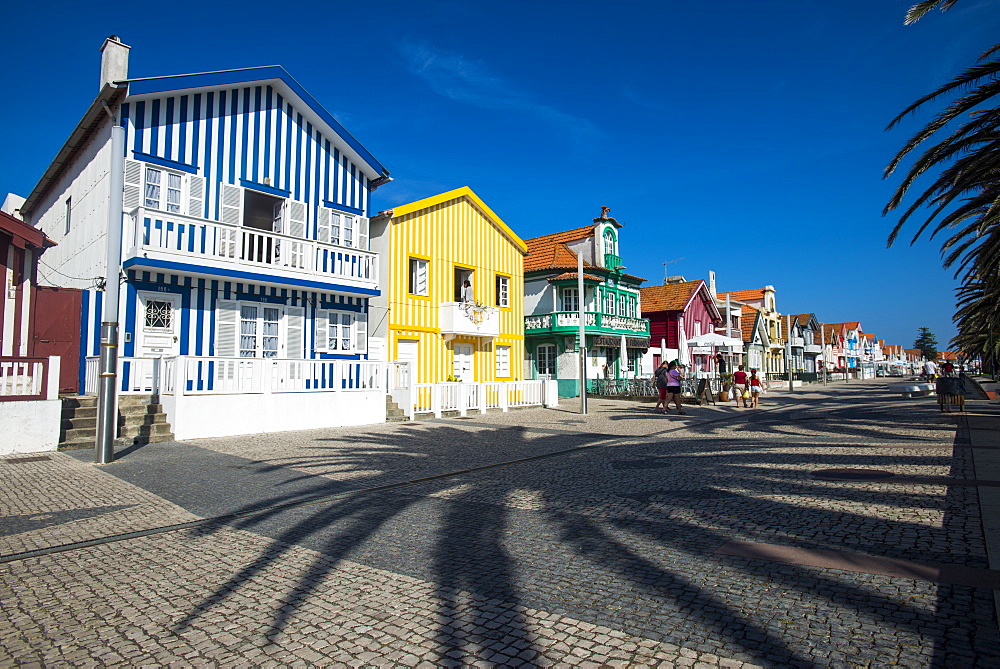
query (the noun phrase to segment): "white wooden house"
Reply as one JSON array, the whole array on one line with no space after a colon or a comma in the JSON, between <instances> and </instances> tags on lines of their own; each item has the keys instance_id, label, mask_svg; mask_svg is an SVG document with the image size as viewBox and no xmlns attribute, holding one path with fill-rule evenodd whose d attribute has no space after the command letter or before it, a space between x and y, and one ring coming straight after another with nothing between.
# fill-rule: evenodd
<instances>
[{"instance_id":1,"label":"white wooden house","mask_svg":"<svg viewBox=\"0 0 1000 669\"><path fill-rule=\"evenodd\" d=\"M385 419L384 374L368 361L368 300L378 294L378 255L368 250L369 193L389 179L387 170L280 66L129 79L127 69L129 48L113 36L103 44L101 91L20 209L26 220L58 243L45 258L52 270L40 277L41 283L83 289L80 383L86 393L95 388L105 270L109 261L121 266L121 392L159 392L177 438L377 422ZM105 240L109 208L123 210L121 255L109 259ZM124 154L112 156L111 129L116 123L125 130ZM123 194L111 193L108 181L117 160L124 175Z\"/></svg>"}]
</instances>

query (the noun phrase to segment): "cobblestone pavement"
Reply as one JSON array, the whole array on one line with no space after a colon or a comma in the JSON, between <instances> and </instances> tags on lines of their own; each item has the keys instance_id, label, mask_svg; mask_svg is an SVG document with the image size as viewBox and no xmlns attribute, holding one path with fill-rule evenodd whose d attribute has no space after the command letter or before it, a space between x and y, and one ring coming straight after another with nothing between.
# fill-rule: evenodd
<instances>
[{"instance_id":1,"label":"cobblestone pavement","mask_svg":"<svg viewBox=\"0 0 1000 669\"><path fill-rule=\"evenodd\" d=\"M766 394L758 411L727 406L689 407L687 416L662 416L635 402L591 400L589 416L577 416L571 399L563 407L443 420L151 445L126 452L110 465L94 467L91 452L54 453L46 460L0 458L4 484L0 492L0 665L173 665L528 666L999 666L1000 642L992 590L876 574L716 554L725 542L740 541L978 568L989 568L976 485L950 485L929 477L1000 479L973 468L973 449L1000 417L979 418L972 430L965 418L939 412L933 398L900 400L880 380ZM879 469L920 481L823 481L810 473L833 468ZM966 407L989 415L996 403L969 401ZM166 531L172 525L228 516Z\"/></svg>"}]
</instances>

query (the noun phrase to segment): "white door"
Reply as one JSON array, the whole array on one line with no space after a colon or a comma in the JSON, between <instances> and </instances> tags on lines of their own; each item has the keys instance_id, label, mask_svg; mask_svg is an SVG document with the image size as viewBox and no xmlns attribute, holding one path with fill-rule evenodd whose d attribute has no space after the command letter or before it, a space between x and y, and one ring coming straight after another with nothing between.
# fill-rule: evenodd
<instances>
[{"instance_id":1,"label":"white door","mask_svg":"<svg viewBox=\"0 0 1000 669\"><path fill-rule=\"evenodd\" d=\"M180 317L179 319L180 296L166 293L139 293L141 308L137 330L138 338L136 349L137 357L167 357L179 354Z\"/></svg>"},{"instance_id":2,"label":"white door","mask_svg":"<svg viewBox=\"0 0 1000 669\"><path fill-rule=\"evenodd\" d=\"M454 344L454 353L455 357L453 374L463 382L470 383L474 381L473 366L473 348L471 344Z\"/></svg>"},{"instance_id":3,"label":"white door","mask_svg":"<svg viewBox=\"0 0 1000 669\"><path fill-rule=\"evenodd\" d=\"M180 348L180 295L166 293L139 293L140 311L137 319L136 330L137 340L135 349L136 357L145 359L164 358L178 355ZM131 390L142 392L152 391L154 366L152 362L128 362L129 369L122 371L129 380Z\"/></svg>"},{"instance_id":4,"label":"white door","mask_svg":"<svg viewBox=\"0 0 1000 669\"><path fill-rule=\"evenodd\" d=\"M418 340L398 340L397 345L397 357L395 361L409 363L409 375L411 386L419 381L417 370Z\"/></svg>"}]
</instances>

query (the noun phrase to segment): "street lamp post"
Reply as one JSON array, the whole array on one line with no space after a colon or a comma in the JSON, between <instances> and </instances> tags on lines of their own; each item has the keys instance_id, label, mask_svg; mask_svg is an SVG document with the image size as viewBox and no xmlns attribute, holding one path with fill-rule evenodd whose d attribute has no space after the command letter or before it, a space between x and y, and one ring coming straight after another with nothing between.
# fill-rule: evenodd
<instances>
[{"instance_id":1,"label":"street lamp post","mask_svg":"<svg viewBox=\"0 0 1000 669\"><path fill-rule=\"evenodd\" d=\"M586 334L584 292L583 259L582 252L578 252L577 256L578 260L578 306L579 328L579 355L580 377L580 412L583 416L587 414L586 361Z\"/></svg>"}]
</instances>

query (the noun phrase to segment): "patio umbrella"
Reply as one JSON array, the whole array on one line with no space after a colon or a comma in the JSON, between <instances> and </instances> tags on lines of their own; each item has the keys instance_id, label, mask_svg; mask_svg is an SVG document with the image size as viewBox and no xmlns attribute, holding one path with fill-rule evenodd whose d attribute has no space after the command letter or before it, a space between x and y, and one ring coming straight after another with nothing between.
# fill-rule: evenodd
<instances>
[{"instance_id":1,"label":"patio umbrella","mask_svg":"<svg viewBox=\"0 0 1000 669\"><path fill-rule=\"evenodd\" d=\"M682 319L678 319L678 360L680 364L687 366L690 362L690 358L688 348L688 343L684 334L684 325Z\"/></svg>"}]
</instances>

